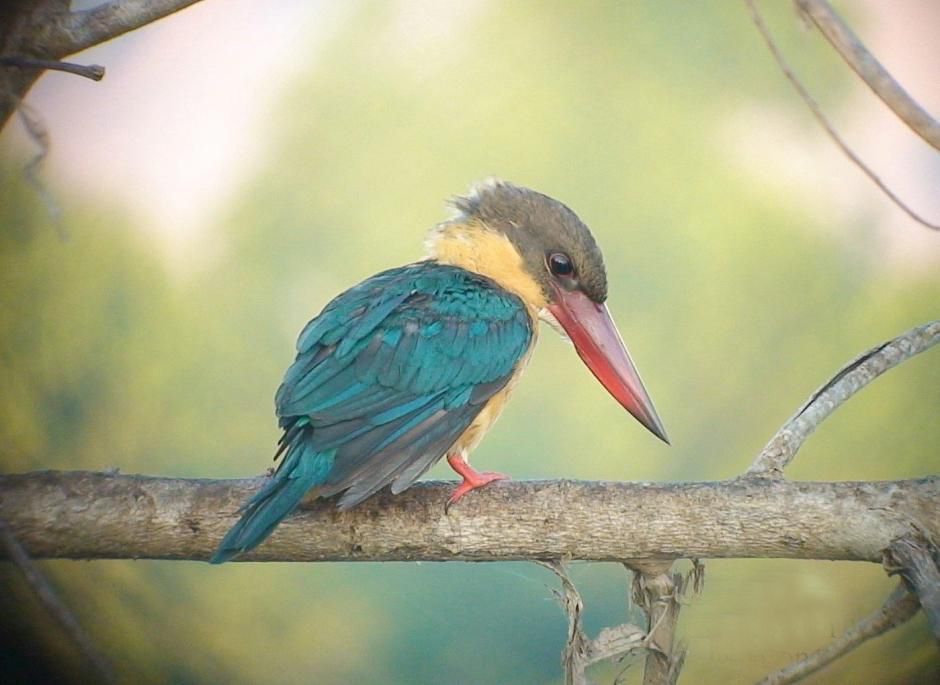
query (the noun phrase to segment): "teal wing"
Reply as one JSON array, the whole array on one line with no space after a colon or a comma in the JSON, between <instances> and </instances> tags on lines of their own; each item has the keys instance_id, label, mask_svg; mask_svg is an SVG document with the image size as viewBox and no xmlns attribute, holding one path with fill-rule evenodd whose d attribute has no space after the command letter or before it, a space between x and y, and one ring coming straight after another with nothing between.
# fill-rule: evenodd
<instances>
[{"instance_id":1,"label":"teal wing","mask_svg":"<svg viewBox=\"0 0 940 685\"><path fill-rule=\"evenodd\" d=\"M533 341L532 323L521 300L489 280L458 268L427 261L380 273L337 297L303 330L298 341L298 354L277 393L276 408L284 433L280 447L289 457L302 446L304 452L329 461L329 470L318 466L320 491L325 495L344 492L338 506L348 509L389 483L395 493L404 490L445 454L494 394L508 383Z\"/></svg>"}]
</instances>

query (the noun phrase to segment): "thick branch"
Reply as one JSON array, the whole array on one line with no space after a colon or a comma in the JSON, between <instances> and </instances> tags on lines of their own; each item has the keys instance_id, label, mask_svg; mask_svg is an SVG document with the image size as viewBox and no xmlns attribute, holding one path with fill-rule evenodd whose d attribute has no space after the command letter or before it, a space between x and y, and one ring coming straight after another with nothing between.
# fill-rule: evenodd
<instances>
[{"instance_id":1,"label":"thick branch","mask_svg":"<svg viewBox=\"0 0 940 685\"><path fill-rule=\"evenodd\" d=\"M940 124L912 98L865 47L852 31L825 0L797 0L797 4L802 13L810 18L815 25L846 62L884 103L921 138L940 151Z\"/></svg>"},{"instance_id":2,"label":"thick branch","mask_svg":"<svg viewBox=\"0 0 940 685\"><path fill-rule=\"evenodd\" d=\"M915 527L940 539L940 477L890 482L791 483L767 479L667 484L560 481L497 483L466 498L446 516L443 508L453 484L423 483L397 496L381 493L349 511L338 512L333 501L313 500L282 524L267 542L247 556L247 560L323 561L454 560L477 561L555 559L611 561L652 558L761 557L880 561L885 547ZM227 529L236 521L238 507L260 486L260 479L230 481L173 479L88 472L37 472L0 477L0 514L33 558L106 558L207 559Z\"/></svg>"},{"instance_id":3,"label":"thick branch","mask_svg":"<svg viewBox=\"0 0 940 685\"><path fill-rule=\"evenodd\" d=\"M746 472L744 476L780 476L805 441L825 419L857 392L883 373L913 356L928 349L940 341L940 319L917 327L864 353L844 367L812 395L809 399L770 440Z\"/></svg>"},{"instance_id":4,"label":"thick branch","mask_svg":"<svg viewBox=\"0 0 940 685\"><path fill-rule=\"evenodd\" d=\"M109 40L158 20L198 2L200 0L111 0L88 10L71 13L61 27L57 49L61 56L68 55Z\"/></svg>"},{"instance_id":5,"label":"thick branch","mask_svg":"<svg viewBox=\"0 0 940 685\"><path fill-rule=\"evenodd\" d=\"M895 589L882 606L876 612L865 618L823 649L812 653L762 679L758 685L783 685L798 682L807 676L818 671L866 641L900 625L914 616L920 607L917 597L911 593L901 584Z\"/></svg>"}]
</instances>

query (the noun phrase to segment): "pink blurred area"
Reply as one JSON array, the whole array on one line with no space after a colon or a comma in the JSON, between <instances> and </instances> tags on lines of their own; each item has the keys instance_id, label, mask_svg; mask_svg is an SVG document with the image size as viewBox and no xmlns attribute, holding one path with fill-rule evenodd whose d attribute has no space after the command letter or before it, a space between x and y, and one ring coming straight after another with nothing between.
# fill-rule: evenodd
<instances>
[{"instance_id":1,"label":"pink blurred area","mask_svg":"<svg viewBox=\"0 0 940 685\"><path fill-rule=\"evenodd\" d=\"M720 137L726 149L749 173L788 194L841 233L844 240L859 242L859 229L872 230L869 246L884 266L900 272L920 273L935 268L940 261L939 235L912 220L894 204L837 148L791 88L796 109L774 110L762 102L743 109L730 119ZM851 70L833 50L830 58L845 70L849 96L835 109L822 104L825 115L852 150L910 208L928 222L940 225L940 154L911 131ZM872 0L835 7L870 51L921 106L940 119L940 41L936 40L940 21L940 4L934 0L900 0L890 3ZM768 78L785 79L763 45L764 53L753 57L767 62ZM815 98L825 104L827 93L813 90L813 74L795 70ZM825 41L821 34L807 27L808 38ZM774 33L793 27L773 25Z\"/></svg>"},{"instance_id":2,"label":"pink blurred area","mask_svg":"<svg viewBox=\"0 0 940 685\"><path fill-rule=\"evenodd\" d=\"M71 196L117 203L131 212L141 228L159 237L173 265L184 268L198 258L200 241L207 236L220 211L264 160L266 147L275 137L270 114L300 71L316 63L319 47L343 23L351 4L289 0L261 5L249 0L206 0L159 22L73 57L74 62L105 64L108 74L100 84L60 73L47 73L29 94L27 102L42 116L52 138L52 150L43 173ZM922 270L940 263L937 235L918 225L888 201L810 120L810 113L800 103L783 112L754 101L727 119L725 130L718 132L719 148L748 174L761 179L777 192L790 194L852 240L858 225L875 225L877 251L887 266ZM852 92L842 108L826 113L854 150L913 209L935 223L940 221L940 155L912 133L866 87L846 70ZM940 113L940 42L935 39L940 22L940 4L934 0L867 1L841 9L868 47L929 112ZM405 35L413 39L416 19L426 24L446 13L459 15L468 5L452 1L432 8L417 1L395 4ZM0 142L28 154L31 145L18 124L7 125ZM762 44L755 38L753 59L765 60L768 79L784 79ZM398 43L406 52L408 39Z\"/></svg>"},{"instance_id":3,"label":"pink blurred area","mask_svg":"<svg viewBox=\"0 0 940 685\"><path fill-rule=\"evenodd\" d=\"M51 137L51 151L43 172L55 189L67 188L68 196L119 204L134 214L135 224L161 238L172 260L184 260L212 224L213 214L220 209L263 159L265 146L271 138L269 115L298 72L317 58L317 48L343 20L342 4L293 0L267 4L262 8L252 0L203 1L153 24L69 58L73 62L106 66L106 78L97 83L61 73L47 72L28 95L27 102L42 119ZM27 155L32 147L18 121L11 122L3 133L4 143Z\"/></svg>"}]
</instances>

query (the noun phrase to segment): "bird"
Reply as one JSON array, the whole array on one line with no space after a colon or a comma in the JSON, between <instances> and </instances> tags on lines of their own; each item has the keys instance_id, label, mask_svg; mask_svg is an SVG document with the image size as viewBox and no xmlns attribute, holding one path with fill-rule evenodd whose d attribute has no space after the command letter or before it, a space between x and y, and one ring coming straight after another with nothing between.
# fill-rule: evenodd
<instances>
[{"instance_id":1,"label":"bird","mask_svg":"<svg viewBox=\"0 0 940 685\"><path fill-rule=\"evenodd\" d=\"M303 329L296 343L296 357L275 394L275 404L281 435L274 458L281 461L261 489L242 506L240 520L227 532L210 561L219 564L260 545L311 490L321 497L339 496L337 508L347 510L388 485L393 494L401 493L444 456L462 480L448 499L448 508L472 491L509 476L495 472L477 472L467 459L500 414L526 366L538 338L539 322L544 322L570 340L581 359L606 390L649 431L668 444L668 436L606 306L608 285L603 256L590 230L568 206L544 194L500 179L487 179L451 201L452 216L431 229L425 243L427 255L419 261L378 273L333 298Z\"/></svg>"}]
</instances>

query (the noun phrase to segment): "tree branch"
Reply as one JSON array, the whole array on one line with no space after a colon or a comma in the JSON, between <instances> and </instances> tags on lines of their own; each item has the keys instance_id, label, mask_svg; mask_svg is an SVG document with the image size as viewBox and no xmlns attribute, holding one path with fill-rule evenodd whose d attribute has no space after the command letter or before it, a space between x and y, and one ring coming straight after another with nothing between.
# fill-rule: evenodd
<instances>
[{"instance_id":1,"label":"tree branch","mask_svg":"<svg viewBox=\"0 0 940 685\"><path fill-rule=\"evenodd\" d=\"M17 60L21 62L16 69L6 68L0 70L0 131L35 82L46 68L63 68L60 59L134 30L198 2L198 0L112 0L83 11L71 12L69 0L28 0L0 8L0 54L7 60ZM96 66L84 67L72 65L71 72L91 77L99 73Z\"/></svg>"},{"instance_id":2,"label":"tree branch","mask_svg":"<svg viewBox=\"0 0 940 685\"><path fill-rule=\"evenodd\" d=\"M68 55L109 40L158 20L194 4L200 0L110 0L85 11L72 12L64 23L60 26L55 47L60 56Z\"/></svg>"},{"instance_id":3,"label":"tree branch","mask_svg":"<svg viewBox=\"0 0 940 685\"><path fill-rule=\"evenodd\" d=\"M96 647L93 641L67 606L58 596L45 576L18 541L6 522L0 519L0 545L22 574L27 583L46 610L58 623L82 654L93 671L97 681L103 683L116 683L115 674L109 662Z\"/></svg>"},{"instance_id":4,"label":"tree branch","mask_svg":"<svg viewBox=\"0 0 940 685\"><path fill-rule=\"evenodd\" d=\"M838 133L822 111L818 104L793 71L778 48L757 7L754 0L744 0L751 13L753 21L782 72L791 83L826 133L842 152L854 164L899 208L915 221L932 230L940 230L940 224L930 222L918 214L899 198L875 172L862 161Z\"/></svg>"},{"instance_id":5,"label":"tree branch","mask_svg":"<svg viewBox=\"0 0 940 685\"><path fill-rule=\"evenodd\" d=\"M916 596L908 591L902 582L892 593L878 610L855 625L830 644L819 651L810 654L762 679L757 685L785 685L798 682L807 676L821 669L854 649L864 642L904 623L915 615L920 606Z\"/></svg>"},{"instance_id":6,"label":"tree branch","mask_svg":"<svg viewBox=\"0 0 940 685\"><path fill-rule=\"evenodd\" d=\"M940 552L929 535L919 530L914 530L892 542L885 551L883 563L890 574L900 574L909 590L915 594L926 615L935 639L940 640L940 567Z\"/></svg>"},{"instance_id":7,"label":"tree branch","mask_svg":"<svg viewBox=\"0 0 940 685\"><path fill-rule=\"evenodd\" d=\"M664 484L558 481L498 483L473 494L445 515L444 508L452 483L422 483L395 497L384 491L349 511L337 511L333 500L312 500L277 528L271 539L243 559L269 561L405 561L574 559L604 561L659 558L754 557L882 561L882 552L891 542L916 527L940 539L940 477L890 482L790 482L766 479ZM261 485L262 480L205 480L160 478L103 473L46 471L0 477L0 514L33 558L95 558L208 559L223 534L236 521L238 507Z\"/></svg>"},{"instance_id":8,"label":"tree branch","mask_svg":"<svg viewBox=\"0 0 940 685\"><path fill-rule=\"evenodd\" d=\"M744 475L749 476L779 477L805 441L825 419L857 392L883 373L913 356L928 349L940 341L940 319L914 328L905 333L866 352L848 364L814 393L806 403L778 431L767 444Z\"/></svg>"},{"instance_id":9,"label":"tree branch","mask_svg":"<svg viewBox=\"0 0 940 685\"><path fill-rule=\"evenodd\" d=\"M940 124L914 100L867 49L848 26L825 0L796 0L799 10L810 19L846 62L880 99L906 124L921 138L940 152Z\"/></svg>"}]
</instances>

